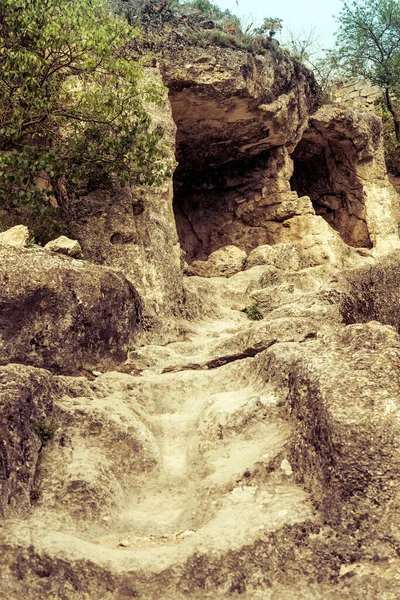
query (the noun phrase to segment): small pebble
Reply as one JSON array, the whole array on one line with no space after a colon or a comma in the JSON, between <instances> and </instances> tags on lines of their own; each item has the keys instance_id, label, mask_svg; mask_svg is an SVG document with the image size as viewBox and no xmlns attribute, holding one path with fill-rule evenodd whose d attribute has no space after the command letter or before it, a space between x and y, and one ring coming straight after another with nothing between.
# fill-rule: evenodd
<instances>
[{"instance_id":1,"label":"small pebble","mask_svg":"<svg viewBox=\"0 0 400 600\"><path fill-rule=\"evenodd\" d=\"M126 547L130 546L130 541L125 539L119 542L119 546L122 547Z\"/></svg>"},{"instance_id":2,"label":"small pebble","mask_svg":"<svg viewBox=\"0 0 400 600\"><path fill-rule=\"evenodd\" d=\"M195 532L194 530L188 530L180 532L179 532L175 534L176 537L182 539L192 536Z\"/></svg>"},{"instance_id":3,"label":"small pebble","mask_svg":"<svg viewBox=\"0 0 400 600\"><path fill-rule=\"evenodd\" d=\"M285 475L289 476L293 474L293 471L291 466L288 460L286 459L284 459L279 467L284 471Z\"/></svg>"}]
</instances>

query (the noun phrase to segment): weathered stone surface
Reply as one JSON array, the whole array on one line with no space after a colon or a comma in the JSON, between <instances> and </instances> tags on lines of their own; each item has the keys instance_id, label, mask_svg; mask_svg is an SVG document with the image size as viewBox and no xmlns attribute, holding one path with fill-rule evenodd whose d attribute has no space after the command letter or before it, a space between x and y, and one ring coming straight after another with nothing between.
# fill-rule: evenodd
<instances>
[{"instance_id":1,"label":"weathered stone surface","mask_svg":"<svg viewBox=\"0 0 400 600\"><path fill-rule=\"evenodd\" d=\"M393 326L396 330L400 332L400 314L398 307L400 272L400 252L396 251L381 259L378 264L365 266L344 272L339 286L343 292L341 303L341 311L346 324L362 322L376 321Z\"/></svg>"},{"instance_id":2,"label":"weathered stone surface","mask_svg":"<svg viewBox=\"0 0 400 600\"><path fill-rule=\"evenodd\" d=\"M53 417L54 419L53 402L54 398L52 378L49 372L21 365L11 364L6 366L0 366L0 514L2 518L6 518L25 515L31 506L31 497L34 486L34 480L40 451L48 436L52 434L54 428Z\"/></svg>"},{"instance_id":3,"label":"weathered stone surface","mask_svg":"<svg viewBox=\"0 0 400 600\"><path fill-rule=\"evenodd\" d=\"M332 86L332 97L333 101L341 105L345 105L351 109L355 107L362 107L362 109L367 109L374 110L374 104L378 100L383 99L384 94L383 89L378 86L371 84L371 82L367 80L362 80L354 78L338 82Z\"/></svg>"},{"instance_id":4,"label":"weathered stone surface","mask_svg":"<svg viewBox=\"0 0 400 600\"><path fill-rule=\"evenodd\" d=\"M182 287L181 254L172 207L172 176L160 186L147 187L139 185L125 188L97 189L84 196L69 199L65 211L65 217L69 230L80 243L85 257L93 262L111 267L123 272L140 294L143 300L145 314L159 317L177 315L182 311ZM146 107L152 119L153 126L162 125L164 132L163 144L168 150L168 155L164 160L166 170L175 166L175 140L176 128L171 115L171 110L165 89L164 102L159 105L149 103ZM143 84L156 85L162 90L162 82L158 68L146 68Z\"/></svg>"},{"instance_id":5,"label":"weathered stone surface","mask_svg":"<svg viewBox=\"0 0 400 600\"><path fill-rule=\"evenodd\" d=\"M306 352L300 364L290 375L289 403L296 432L293 442L292 465L313 495L326 522L344 527L355 524L360 538L372 538L370 528L374 522L392 537L400 524L400 511L395 499L399 493L397 474L400 464L400 447L397 441L400 428L399 381L395 374L400 356L400 339L393 328L374 322L349 326L335 337L332 346L318 349L318 356ZM394 502L389 524L386 509L389 502Z\"/></svg>"},{"instance_id":6,"label":"weathered stone surface","mask_svg":"<svg viewBox=\"0 0 400 600\"><path fill-rule=\"evenodd\" d=\"M346 243L358 247L374 247L377 252L385 252L399 246L398 223L398 212L399 200L387 177L384 155L381 121L375 114L338 105L328 105L321 108L310 118L309 127L292 155L294 162L294 172L291 181L292 187L300 194L307 194L311 197L317 214L322 216L339 232Z\"/></svg>"},{"instance_id":7,"label":"weathered stone surface","mask_svg":"<svg viewBox=\"0 0 400 600\"><path fill-rule=\"evenodd\" d=\"M0 244L10 245L16 247L22 248L27 246L28 241L29 237L29 231L27 227L23 225L18 225L11 228L6 231L0 233Z\"/></svg>"},{"instance_id":8,"label":"weathered stone surface","mask_svg":"<svg viewBox=\"0 0 400 600\"><path fill-rule=\"evenodd\" d=\"M209 254L220 247L233 243L248 251L259 245L272 242L265 225L265 221L283 220L303 209L299 204L296 195L291 194L289 181L293 167L288 155L300 140L316 101L315 82L310 72L297 66L288 55L275 46L258 55L227 48L201 48L190 46L177 53L165 50L163 62L163 77L169 91L173 117L177 127L177 157L179 164L174 177L174 206L180 240L190 262L195 259L206 259ZM287 203L279 209L282 201Z\"/></svg>"},{"instance_id":9,"label":"weathered stone surface","mask_svg":"<svg viewBox=\"0 0 400 600\"><path fill-rule=\"evenodd\" d=\"M65 236L60 236L60 237L47 243L44 248L48 250L69 256L75 258L82 258L82 250L80 245L78 241L70 239Z\"/></svg>"},{"instance_id":10,"label":"weathered stone surface","mask_svg":"<svg viewBox=\"0 0 400 600\"><path fill-rule=\"evenodd\" d=\"M254 249L248 256L246 262L246 268L251 268L257 265L269 265L285 271L297 271L308 266L312 266L311 264L307 264L307 260L304 255L305 254L300 253L298 246L294 243L279 243L272 246L268 245L260 246Z\"/></svg>"},{"instance_id":11,"label":"weathered stone surface","mask_svg":"<svg viewBox=\"0 0 400 600\"><path fill-rule=\"evenodd\" d=\"M178 127L177 144L177 157L180 164L179 171L204 169L204 165L221 165L239 156L243 157L256 156L269 149L288 144L293 148L300 139L306 126L309 113L315 103L315 82L312 74L306 69L300 67L285 53L276 47L256 56L244 51L226 48L203 48L189 46L178 52L166 50L164 54L163 71L164 83L168 87L174 120Z\"/></svg>"},{"instance_id":12,"label":"weathered stone surface","mask_svg":"<svg viewBox=\"0 0 400 600\"><path fill-rule=\"evenodd\" d=\"M244 84L239 64L243 58L240 52L228 49L210 57L211 49L187 49L172 63L165 61L164 79L169 89L174 118L177 125L177 152L180 165L176 171L174 204L179 236L188 260L204 259L217 248L233 243L248 252L260 245L275 243L282 240L282 225L288 219L316 212L338 231L345 242L356 247L374 247L378 253L389 251L399 245L398 227L399 201L387 178L384 160L381 122L371 111L355 110L336 104L324 106L313 114L315 102L312 83L305 72L293 74L289 63L283 58L279 73L279 85L272 86L268 74L271 64L276 69L274 52L266 53L247 73ZM298 89L303 89L307 103L298 102ZM263 93L275 97L259 105ZM294 120L290 115L296 105L300 113ZM286 79L287 93L279 87ZM269 128L266 135L260 122ZM229 125L229 137L224 131Z\"/></svg>"},{"instance_id":13,"label":"weathered stone surface","mask_svg":"<svg viewBox=\"0 0 400 600\"><path fill-rule=\"evenodd\" d=\"M194 261L187 269L188 274L201 276L202 277L229 277L243 270L247 256L246 252L234 246L230 245L219 249L209 255L207 261Z\"/></svg>"},{"instance_id":14,"label":"weathered stone surface","mask_svg":"<svg viewBox=\"0 0 400 600\"><path fill-rule=\"evenodd\" d=\"M179 168L175 180L175 210L181 239L189 264L182 294L177 240L172 217L170 186L157 190L97 189L69 207L87 257L122 271L145 292L147 316L178 315L183 305L191 320L173 322L179 338L133 344L140 310L137 294L121 273L61 256L4 247L0 252L3 283L0 287L1 360L19 360L67 372L82 366L95 368L96 379L59 376L21 364L0 368L0 429L6 442L0 452L3 522L0 531L2 566L0 597L39 600L47 596L67 600L110 600L137 597L152 600L214 599L240 596L254 600L333 600L398 599L400 524L400 418L399 255L378 256L398 245L396 199L384 175L381 132L377 118L337 107L321 107L302 134L313 102L307 75L282 53L253 56L241 51L186 48L171 65L164 54L163 68L178 129ZM51 441L43 448L36 436L54 416L57 426ZM255 302L264 319L252 322L244 310ZM109 361L122 358L129 343L130 352L120 374Z\"/></svg>"},{"instance_id":15,"label":"weathered stone surface","mask_svg":"<svg viewBox=\"0 0 400 600\"><path fill-rule=\"evenodd\" d=\"M40 251L2 246L0 250L0 363L17 362L69 373L82 367L92 368L103 361L124 360L128 343L139 329L141 311L141 303L137 292L122 274L63 256L53 255Z\"/></svg>"},{"instance_id":16,"label":"weathered stone surface","mask_svg":"<svg viewBox=\"0 0 400 600\"><path fill-rule=\"evenodd\" d=\"M252 597L271 589L278 600L295 597L300 584L305 600L332 598L363 599L358 591L367 585L374 597L396 598L397 588L391 584L399 572L397 554L400 517L397 473L400 466L399 429L399 383L400 339L393 327L375 322L343 324L343 298L356 290L355 275L376 267L341 272L330 263L301 269L295 260L291 271L270 264L258 265L227 278L188 277L191 288L222 312L220 318L193 324L189 339L165 345L141 348L141 377L106 372L91 383L83 378L55 377L60 392L54 400L58 427L51 442L43 450L36 478L37 499L28 518L1 527L0 541L4 566L0 589L7 598L29 590L33 600L41 600L44 591L73 600L86 596L101 600L111 590L123 597L127 589L152 600L174 600L182 598L225 598L235 590ZM244 314L229 309L229 299L248 296L255 289L263 290L281 303L278 309L267 310L263 322L250 323ZM297 291L290 305L290 291L268 287L275 274L282 285L293 282L304 297L312 298L316 313L295 312L302 301ZM397 257L393 257L393 268L372 280L388 286L392 306L400 303L395 287ZM161 374L166 364L180 369ZM370 573L378 558L381 569ZM75 585L65 589L65 577ZM153 362L145 365L146 351ZM39 577L45 568L50 578Z\"/></svg>"},{"instance_id":17,"label":"weathered stone surface","mask_svg":"<svg viewBox=\"0 0 400 600\"><path fill-rule=\"evenodd\" d=\"M63 529L73 532L87 530L96 522L107 523L115 519L124 506L132 488L140 484L145 476L159 466L159 451L153 434L137 415L138 403L134 405L124 389L125 375L114 373L113 392L100 382L90 383L83 378L77 379L58 377L57 381L63 392L53 401L56 414L56 428L52 443L43 451L36 479L35 518L46 520L49 510L53 512L52 520L57 519Z\"/></svg>"},{"instance_id":18,"label":"weathered stone surface","mask_svg":"<svg viewBox=\"0 0 400 600\"><path fill-rule=\"evenodd\" d=\"M319 264L328 263L332 266L343 266L350 258L354 253L353 249L348 246L341 237L321 216L309 215L297 216L284 222L283 227L275 228L276 241L290 243L295 242L300 250L312 264Z\"/></svg>"}]
</instances>

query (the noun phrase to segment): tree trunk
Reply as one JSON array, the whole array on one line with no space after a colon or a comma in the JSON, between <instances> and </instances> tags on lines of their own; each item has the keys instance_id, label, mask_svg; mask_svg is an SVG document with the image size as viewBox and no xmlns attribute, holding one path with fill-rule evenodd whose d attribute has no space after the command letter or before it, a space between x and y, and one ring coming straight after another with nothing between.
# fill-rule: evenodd
<instances>
[{"instance_id":1,"label":"tree trunk","mask_svg":"<svg viewBox=\"0 0 400 600\"><path fill-rule=\"evenodd\" d=\"M399 115L392 102L389 91L389 88L385 88L385 98L387 107L389 110L393 118L396 138L398 146L400 146L400 119Z\"/></svg>"}]
</instances>

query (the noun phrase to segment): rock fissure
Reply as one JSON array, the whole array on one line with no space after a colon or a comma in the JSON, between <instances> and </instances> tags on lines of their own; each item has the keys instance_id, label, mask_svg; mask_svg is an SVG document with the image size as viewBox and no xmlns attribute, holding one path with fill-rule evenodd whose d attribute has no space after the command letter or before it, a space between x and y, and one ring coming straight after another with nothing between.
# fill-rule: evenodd
<instances>
[{"instance_id":1,"label":"rock fissure","mask_svg":"<svg viewBox=\"0 0 400 600\"><path fill-rule=\"evenodd\" d=\"M163 373L175 372L179 370L198 369L213 369L230 363L248 358L253 358L258 354L275 344L279 340L273 340L266 343L261 343L255 347L250 347L241 352L235 354L218 357L203 363L185 365L181 366L175 366L165 367L162 372Z\"/></svg>"}]
</instances>

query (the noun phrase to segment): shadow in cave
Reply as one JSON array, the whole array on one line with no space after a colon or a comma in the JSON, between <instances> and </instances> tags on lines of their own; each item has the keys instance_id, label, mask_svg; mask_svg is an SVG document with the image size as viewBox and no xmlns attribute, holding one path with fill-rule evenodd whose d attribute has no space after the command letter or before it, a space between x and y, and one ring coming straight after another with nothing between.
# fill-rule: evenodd
<instances>
[{"instance_id":1,"label":"shadow in cave","mask_svg":"<svg viewBox=\"0 0 400 600\"><path fill-rule=\"evenodd\" d=\"M309 196L313 204L316 214L321 216L337 231L348 245L356 247L372 247L366 222L363 185L357 175L355 165L356 159L354 147L350 140L334 132L329 132L332 137L324 138L321 134L316 135L311 132L302 139L291 156L294 163L294 171L291 180L291 188L300 196Z\"/></svg>"},{"instance_id":2,"label":"shadow in cave","mask_svg":"<svg viewBox=\"0 0 400 600\"><path fill-rule=\"evenodd\" d=\"M189 263L195 260L206 260L210 253L223 246L234 244L247 250L262 244L273 243L265 229L253 227L246 220L246 216L241 215L241 207L253 197L256 189L260 189L264 186L270 155L270 151L264 151L258 155L201 170L195 168L191 169L187 163L181 162L174 174L174 197L173 206L178 234L181 245L186 254L186 259Z\"/></svg>"}]
</instances>

